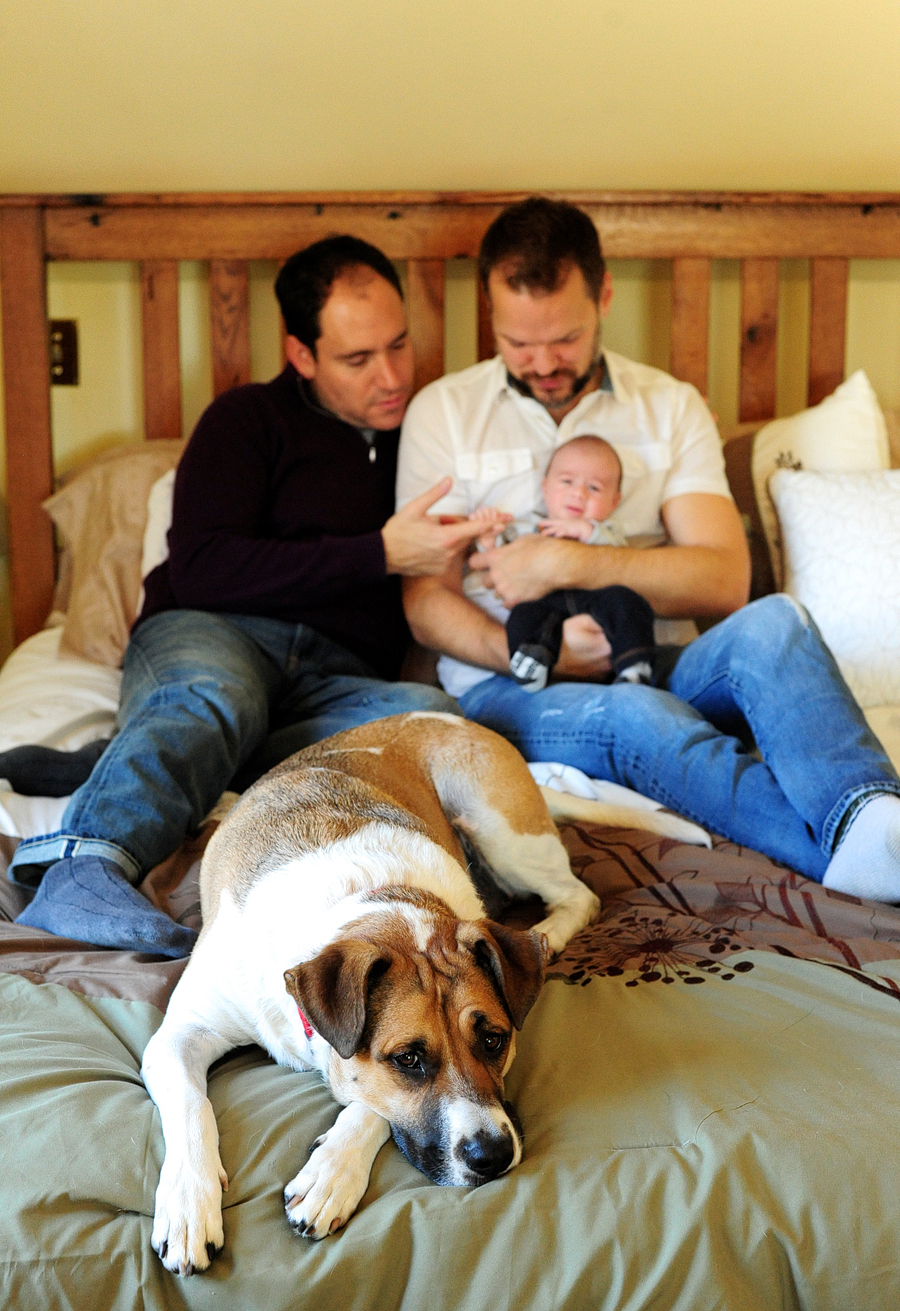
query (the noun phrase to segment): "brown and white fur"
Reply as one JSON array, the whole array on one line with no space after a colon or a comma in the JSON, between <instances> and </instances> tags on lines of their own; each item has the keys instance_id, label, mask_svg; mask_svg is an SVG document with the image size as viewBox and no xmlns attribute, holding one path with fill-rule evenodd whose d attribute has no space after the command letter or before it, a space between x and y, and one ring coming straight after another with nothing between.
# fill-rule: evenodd
<instances>
[{"instance_id":1,"label":"brown and white fur","mask_svg":"<svg viewBox=\"0 0 900 1311\"><path fill-rule=\"evenodd\" d=\"M344 1226L365 1193L374 1157L391 1134L408 1159L437 1183L475 1186L506 1172L522 1159L522 1135L503 1094L503 1080L515 1053L515 1036L542 985L545 961L596 916L600 903L574 875L544 802L520 755L502 737L451 715L414 713L381 720L335 736L290 758L247 791L214 834L200 867L203 930L158 1032L147 1045L141 1074L161 1116L166 1151L157 1192L152 1244L167 1268L185 1275L204 1268L223 1243L222 1190L228 1185L218 1151L218 1131L206 1088L208 1066L233 1047L256 1041L282 1065L320 1070L343 1109L284 1192L288 1218L299 1234L320 1239ZM463 833L506 893L542 896L548 916L530 933L489 921L469 875L457 832Z\"/></svg>"}]
</instances>

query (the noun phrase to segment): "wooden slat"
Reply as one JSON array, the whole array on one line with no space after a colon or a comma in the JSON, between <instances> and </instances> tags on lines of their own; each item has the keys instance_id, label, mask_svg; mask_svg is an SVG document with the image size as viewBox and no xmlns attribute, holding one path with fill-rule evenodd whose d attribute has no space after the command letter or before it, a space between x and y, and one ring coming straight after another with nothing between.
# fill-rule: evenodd
<instances>
[{"instance_id":1,"label":"wooden slat","mask_svg":"<svg viewBox=\"0 0 900 1311\"><path fill-rule=\"evenodd\" d=\"M444 262L440 260L424 260L414 259L407 262L407 308L410 332L415 356L415 390L443 375L444 371L444 305L445 293Z\"/></svg>"},{"instance_id":2,"label":"wooden slat","mask_svg":"<svg viewBox=\"0 0 900 1311\"><path fill-rule=\"evenodd\" d=\"M497 353L492 324L492 318L490 302L478 278L477 293L477 348L479 361L491 358Z\"/></svg>"},{"instance_id":3,"label":"wooden slat","mask_svg":"<svg viewBox=\"0 0 900 1311\"><path fill-rule=\"evenodd\" d=\"M209 290L210 298L212 364L213 372L213 393L216 397L228 389L250 382L249 288L249 271L246 261L212 260L210 264Z\"/></svg>"},{"instance_id":4,"label":"wooden slat","mask_svg":"<svg viewBox=\"0 0 900 1311\"><path fill-rule=\"evenodd\" d=\"M41 627L49 611L53 592L55 567L52 524L40 504L52 492L52 459L49 360L42 217L39 207L5 210L0 217L0 283L2 287L9 561L14 639L18 643Z\"/></svg>"},{"instance_id":5,"label":"wooden slat","mask_svg":"<svg viewBox=\"0 0 900 1311\"><path fill-rule=\"evenodd\" d=\"M810 262L810 322L808 388L808 405L816 405L836 388L844 378L848 280L849 267L847 259L813 258Z\"/></svg>"},{"instance_id":6,"label":"wooden slat","mask_svg":"<svg viewBox=\"0 0 900 1311\"><path fill-rule=\"evenodd\" d=\"M709 326L709 307L711 272L711 261L706 259L684 258L672 260L672 289L670 369L675 377L693 384L705 396L708 390Z\"/></svg>"},{"instance_id":7,"label":"wooden slat","mask_svg":"<svg viewBox=\"0 0 900 1311\"><path fill-rule=\"evenodd\" d=\"M52 258L126 259L125 251L142 252L145 258L176 259L238 259L283 260L302 247L336 232L348 232L371 242L392 259L422 258L441 259L474 255L487 224L499 211L498 207L459 209L416 207L401 210L388 207L302 205L295 207L157 209L140 205L132 209L56 210L52 212Z\"/></svg>"},{"instance_id":8,"label":"wooden slat","mask_svg":"<svg viewBox=\"0 0 900 1311\"><path fill-rule=\"evenodd\" d=\"M146 439L178 439L182 436L178 301L178 267L175 261L145 260L141 265L142 303L144 408L145 432Z\"/></svg>"},{"instance_id":9,"label":"wooden slat","mask_svg":"<svg viewBox=\"0 0 900 1311\"><path fill-rule=\"evenodd\" d=\"M741 421L767 420L774 416L776 404L777 362L778 275L778 260L765 258L743 260L741 276L741 333L739 415Z\"/></svg>"},{"instance_id":10,"label":"wooden slat","mask_svg":"<svg viewBox=\"0 0 900 1311\"><path fill-rule=\"evenodd\" d=\"M475 257L484 231L506 201L487 192L475 202L461 205L448 201L391 205L382 203L319 202L216 204L158 205L150 196L129 206L87 205L46 211L47 254L62 259L284 259L296 249L336 231L348 231L374 242L392 259ZM698 199L689 195L666 204L651 196L644 204L636 197L581 202L600 230L607 256L617 258L805 258L809 257L876 258L900 257L900 206L894 197L882 204L798 203L763 197L756 204L738 200Z\"/></svg>"},{"instance_id":11,"label":"wooden slat","mask_svg":"<svg viewBox=\"0 0 900 1311\"><path fill-rule=\"evenodd\" d=\"M19 207L40 204L43 208L70 209L103 205L110 208L146 205L181 208L213 206L254 207L293 205L420 205L477 206L487 204L508 205L533 194L527 191L369 190L343 191L264 192L144 192L9 194L0 196L0 204ZM900 206L900 192L792 191L689 191L576 189L555 191L551 194L578 206L632 204L665 208L688 204L717 208L727 205L747 207L782 206L809 208L840 205L846 208Z\"/></svg>"}]
</instances>

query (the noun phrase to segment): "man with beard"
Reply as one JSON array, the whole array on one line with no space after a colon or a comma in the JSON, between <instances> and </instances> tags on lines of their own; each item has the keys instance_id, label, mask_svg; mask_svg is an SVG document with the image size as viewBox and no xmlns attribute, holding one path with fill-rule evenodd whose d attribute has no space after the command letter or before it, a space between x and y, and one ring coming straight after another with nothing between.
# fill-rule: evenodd
<instances>
[{"instance_id":1,"label":"man with beard","mask_svg":"<svg viewBox=\"0 0 900 1311\"><path fill-rule=\"evenodd\" d=\"M530 760L559 761L647 794L717 833L751 846L838 890L900 901L900 781L850 694L809 616L785 595L747 605L750 569L745 537L727 483L718 432L706 404L693 387L601 348L601 325L611 306L612 286L591 219L572 205L537 197L508 207L487 230L479 257L479 274L491 305L498 357L430 385L413 400L404 423L398 475L400 506L452 472L454 489L433 508L444 514L468 515L486 505L519 517L537 502L541 473L555 448L584 433L599 433L614 447L622 465L621 527L642 546L611 547L531 534L453 565L443 575L403 580L406 613L417 640L442 653L438 676L468 716L506 735ZM508 676L509 653L503 624L509 607L559 590L625 585L646 598L659 618L657 638L670 646L658 663L655 687L605 683L610 649L602 630L586 615L568 619L553 684L531 695ZM725 619L682 648L685 619ZM486 609L472 602L477 575L497 599Z\"/></svg>"}]
</instances>

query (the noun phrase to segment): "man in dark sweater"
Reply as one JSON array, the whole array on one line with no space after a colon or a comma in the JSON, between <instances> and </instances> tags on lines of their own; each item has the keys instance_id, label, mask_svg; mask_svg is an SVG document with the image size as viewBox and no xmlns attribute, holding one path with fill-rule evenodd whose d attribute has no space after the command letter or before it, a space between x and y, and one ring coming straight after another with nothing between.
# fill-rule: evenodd
<instances>
[{"instance_id":1,"label":"man in dark sweater","mask_svg":"<svg viewBox=\"0 0 900 1311\"><path fill-rule=\"evenodd\" d=\"M471 523L442 524L425 513L449 489L449 478L394 515L393 509L399 426L412 390L413 361L397 274L382 252L353 238L336 236L289 258L275 284L287 331L285 371L271 383L240 387L216 399L200 420L178 467L168 557L145 581L145 603L125 653L118 733L70 802L58 832L22 841L10 869L11 878L39 889L19 921L84 941L178 956L191 950L194 934L153 909L131 886L198 827L232 779L244 783L293 751L330 734L388 714L412 710L459 712L456 703L436 688L395 681L409 638L401 606L400 575L440 574L485 526Z\"/></svg>"}]
</instances>

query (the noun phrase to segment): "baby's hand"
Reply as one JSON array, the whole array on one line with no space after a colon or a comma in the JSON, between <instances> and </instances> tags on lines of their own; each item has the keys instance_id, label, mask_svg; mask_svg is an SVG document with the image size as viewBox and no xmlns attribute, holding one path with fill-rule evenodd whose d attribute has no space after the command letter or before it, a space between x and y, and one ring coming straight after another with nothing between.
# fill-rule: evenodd
<instances>
[{"instance_id":1,"label":"baby's hand","mask_svg":"<svg viewBox=\"0 0 900 1311\"><path fill-rule=\"evenodd\" d=\"M551 537L572 539L587 542L593 532L594 524L592 520L583 518L569 520L543 519L538 523L540 533Z\"/></svg>"},{"instance_id":2,"label":"baby's hand","mask_svg":"<svg viewBox=\"0 0 900 1311\"><path fill-rule=\"evenodd\" d=\"M476 550L485 551L493 549L497 544L497 536L499 531L514 518L512 514L498 510L492 507L480 507L469 515L469 521L475 523L483 523L486 531L476 539Z\"/></svg>"}]
</instances>

